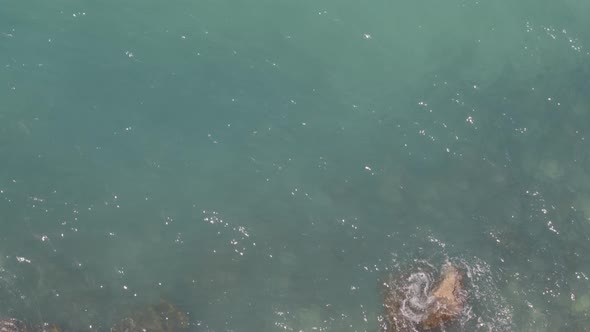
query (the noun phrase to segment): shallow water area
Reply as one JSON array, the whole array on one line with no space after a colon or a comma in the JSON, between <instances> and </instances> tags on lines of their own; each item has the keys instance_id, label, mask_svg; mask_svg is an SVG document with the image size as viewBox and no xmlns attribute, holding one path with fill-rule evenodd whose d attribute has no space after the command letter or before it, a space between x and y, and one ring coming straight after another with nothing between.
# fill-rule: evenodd
<instances>
[{"instance_id":1,"label":"shallow water area","mask_svg":"<svg viewBox=\"0 0 590 332\"><path fill-rule=\"evenodd\" d=\"M590 121L590 26L584 14L590 11L587 2L570 0L558 4L547 1L405 1L365 3L345 1L177 2L131 1L0 1L0 301L0 319L14 318L34 324L57 323L64 331L109 331L113 325L165 302L189 320L186 331L379 331L383 317L383 282L398 277L399 288L412 295L404 305L416 323L445 261L464 271L467 302L459 318L441 328L445 331L585 331L590 321L590 167L587 125Z\"/></svg>"}]
</instances>

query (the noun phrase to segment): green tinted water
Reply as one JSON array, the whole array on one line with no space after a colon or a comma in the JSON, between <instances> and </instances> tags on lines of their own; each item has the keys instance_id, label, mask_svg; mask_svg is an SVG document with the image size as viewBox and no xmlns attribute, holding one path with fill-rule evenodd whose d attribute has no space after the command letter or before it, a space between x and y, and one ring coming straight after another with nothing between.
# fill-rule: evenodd
<instances>
[{"instance_id":1,"label":"green tinted water","mask_svg":"<svg viewBox=\"0 0 590 332\"><path fill-rule=\"evenodd\" d=\"M590 5L587 1L360 1L172 1L0 1L0 316L59 323L67 331L104 331L131 311L164 298L190 314L192 331L377 331L381 309L380 279L403 273L423 261L438 267L448 259L467 271L470 312L448 331L583 331L590 321L590 258L590 166L587 126L590 121L590 23L586 18Z\"/></svg>"}]
</instances>

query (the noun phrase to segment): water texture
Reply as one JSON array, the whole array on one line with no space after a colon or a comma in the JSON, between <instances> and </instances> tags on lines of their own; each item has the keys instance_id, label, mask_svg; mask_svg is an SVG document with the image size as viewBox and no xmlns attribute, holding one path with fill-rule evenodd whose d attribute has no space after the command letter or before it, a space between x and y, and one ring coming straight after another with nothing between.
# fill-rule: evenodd
<instances>
[{"instance_id":1,"label":"water texture","mask_svg":"<svg viewBox=\"0 0 590 332\"><path fill-rule=\"evenodd\" d=\"M465 270L469 305L459 320L445 327L445 331L587 331L590 319L590 165L588 128L590 113L590 2L578 0L470 1L465 0L321 1L185 1L80 1L0 0L0 318L14 317L32 323L58 323L64 331L105 331L131 312L165 299L188 314L192 331L378 331L382 314L382 282L393 276L434 276L447 261Z\"/></svg>"}]
</instances>

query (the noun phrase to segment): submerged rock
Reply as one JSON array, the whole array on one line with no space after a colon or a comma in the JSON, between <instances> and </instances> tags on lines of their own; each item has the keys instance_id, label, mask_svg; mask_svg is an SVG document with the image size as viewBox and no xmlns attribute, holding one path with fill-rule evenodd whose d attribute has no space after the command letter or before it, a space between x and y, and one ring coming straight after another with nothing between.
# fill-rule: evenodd
<instances>
[{"instance_id":1,"label":"submerged rock","mask_svg":"<svg viewBox=\"0 0 590 332\"><path fill-rule=\"evenodd\" d=\"M46 323L38 325L32 326L20 320L13 318L9 318L7 319L0 319L0 332L61 332L62 330L58 326Z\"/></svg>"},{"instance_id":2,"label":"submerged rock","mask_svg":"<svg viewBox=\"0 0 590 332\"><path fill-rule=\"evenodd\" d=\"M181 331L187 328L189 324L189 322L187 314L181 311L174 305L166 301L161 301L159 304L150 306L142 310L135 313L129 317L124 318L113 326L110 331L113 332L143 332L147 331L154 332L172 332Z\"/></svg>"},{"instance_id":3,"label":"submerged rock","mask_svg":"<svg viewBox=\"0 0 590 332\"><path fill-rule=\"evenodd\" d=\"M28 328L27 324L19 320L13 318L9 318L7 319L0 319L0 332L27 332L32 331Z\"/></svg>"},{"instance_id":4,"label":"submerged rock","mask_svg":"<svg viewBox=\"0 0 590 332\"><path fill-rule=\"evenodd\" d=\"M411 274L407 277L398 279L391 278L385 283L384 306L385 315L382 324L382 332L395 332L416 331L416 329L429 330L441 326L445 323L456 318L462 313L466 299L465 292L463 288L463 274L458 268L448 263L443 268L441 275L438 281L434 284L432 275L427 271L421 271Z\"/></svg>"},{"instance_id":5,"label":"submerged rock","mask_svg":"<svg viewBox=\"0 0 590 332\"><path fill-rule=\"evenodd\" d=\"M62 332L62 330L59 326L45 323L35 327L32 331L35 332Z\"/></svg>"}]
</instances>

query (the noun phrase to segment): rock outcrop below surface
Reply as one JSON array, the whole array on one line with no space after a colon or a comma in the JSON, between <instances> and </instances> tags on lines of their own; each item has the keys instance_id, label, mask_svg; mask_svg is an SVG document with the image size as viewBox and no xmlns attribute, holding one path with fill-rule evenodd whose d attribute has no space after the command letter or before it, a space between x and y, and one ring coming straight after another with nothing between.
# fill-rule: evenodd
<instances>
[{"instance_id":1,"label":"rock outcrop below surface","mask_svg":"<svg viewBox=\"0 0 590 332\"><path fill-rule=\"evenodd\" d=\"M448 264L443 267L440 277L436 281L428 271L419 271L402 278L391 278L385 283L384 300L384 314L382 325L382 332L404 332L425 331L442 326L446 323L460 316L466 303L466 294L464 288L464 280L462 271L452 264Z\"/></svg>"},{"instance_id":2,"label":"rock outcrop below surface","mask_svg":"<svg viewBox=\"0 0 590 332\"><path fill-rule=\"evenodd\" d=\"M9 318L7 319L0 319L0 332L29 332L30 330L27 325L23 322L19 320L13 318Z\"/></svg>"},{"instance_id":3,"label":"rock outcrop below surface","mask_svg":"<svg viewBox=\"0 0 590 332\"><path fill-rule=\"evenodd\" d=\"M159 304L147 307L142 310L137 312L130 316L123 319L113 326L110 331L113 332L142 332L146 331L155 332L174 332L181 331L188 328L189 322L187 314L181 311L171 303L162 300Z\"/></svg>"},{"instance_id":4,"label":"rock outcrop below surface","mask_svg":"<svg viewBox=\"0 0 590 332\"><path fill-rule=\"evenodd\" d=\"M40 325L31 326L24 322L14 318L7 318L5 319L0 319L0 332L61 332L61 330L58 326L45 323Z\"/></svg>"}]
</instances>

